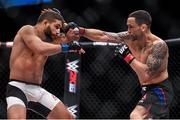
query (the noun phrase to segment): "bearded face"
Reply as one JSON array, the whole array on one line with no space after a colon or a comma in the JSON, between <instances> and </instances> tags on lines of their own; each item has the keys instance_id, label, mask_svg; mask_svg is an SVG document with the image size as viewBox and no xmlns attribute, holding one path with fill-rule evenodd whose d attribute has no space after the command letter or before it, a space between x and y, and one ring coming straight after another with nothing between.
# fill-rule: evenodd
<instances>
[{"instance_id":1,"label":"bearded face","mask_svg":"<svg viewBox=\"0 0 180 120\"><path fill-rule=\"evenodd\" d=\"M45 30L44 28L44 33L46 37L46 41L48 42L52 42L53 41L52 36L53 36L52 33L50 26L48 26Z\"/></svg>"}]
</instances>

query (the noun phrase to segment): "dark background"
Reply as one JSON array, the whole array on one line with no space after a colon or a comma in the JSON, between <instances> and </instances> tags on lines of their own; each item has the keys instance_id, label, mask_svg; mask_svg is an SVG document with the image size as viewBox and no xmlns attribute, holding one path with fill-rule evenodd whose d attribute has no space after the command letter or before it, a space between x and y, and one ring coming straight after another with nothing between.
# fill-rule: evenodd
<instances>
[{"instance_id":1,"label":"dark background","mask_svg":"<svg viewBox=\"0 0 180 120\"><path fill-rule=\"evenodd\" d=\"M160 0L53 0L49 3L41 3L30 5L7 7L2 4L5 0L0 0L0 42L12 41L15 34L22 25L29 24L35 24L40 12L43 8L54 7L58 8L62 13L67 22L74 21L80 26L91 28L96 28L108 31L117 32L126 30L126 20L129 13L135 10L142 9L146 10L151 14L153 19L151 32L164 39L179 38L180 34L180 18L178 1ZM82 56L81 74L80 118L129 118L129 115L140 97L140 88L137 77L130 67L122 60L117 59L113 54L113 48L107 47L94 47L92 48L85 48L86 54ZM65 66L64 61L64 54L59 54L49 58L45 67L44 83L43 87L57 96L61 99L63 99L64 73ZM171 108L170 114L171 118L180 118L179 107L179 95L180 87L179 89L180 80L179 71L180 66L179 64L180 58L179 45L170 46L169 44L170 54L169 66L168 68L171 80L173 84L175 95ZM9 69L9 57L11 50L10 48L0 48L0 92L1 90L0 98L2 102L0 109L1 118L6 118L5 113L5 97L6 85L8 81ZM28 111L28 118L42 118L34 113ZM83 37L80 41L90 41L84 38Z\"/></svg>"},{"instance_id":2,"label":"dark background","mask_svg":"<svg viewBox=\"0 0 180 120\"><path fill-rule=\"evenodd\" d=\"M0 10L0 16L1 20L0 27L1 25L0 32L0 40L3 41L12 40L14 36L17 31L22 25L29 24L35 24L40 12L42 8L55 7L59 9L62 13L65 18L67 22L73 21L77 22L80 26L97 28L109 31L117 32L119 31L126 30L126 19L129 13L135 10L142 9L147 10L151 14L153 19L152 26L152 32L164 39L173 38L179 37L180 31L180 16L178 12L179 6L178 2L176 0L172 2L168 0L110 0L52 0L54 1L46 4L44 3L33 5L20 6L16 7L2 8Z\"/></svg>"}]
</instances>

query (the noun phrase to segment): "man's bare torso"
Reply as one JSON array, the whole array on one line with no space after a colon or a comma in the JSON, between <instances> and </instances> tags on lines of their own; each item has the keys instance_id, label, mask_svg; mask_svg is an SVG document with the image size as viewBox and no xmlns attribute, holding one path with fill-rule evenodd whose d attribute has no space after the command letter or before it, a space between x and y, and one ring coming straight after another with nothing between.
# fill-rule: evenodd
<instances>
[{"instance_id":1,"label":"man's bare torso","mask_svg":"<svg viewBox=\"0 0 180 120\"><path fill-rule=\"evenodd\" d=\"M21 30L20 30L15 37L13 46L12 51L10 58L10 79L14 79L24 81L30 83L41 84L42 80L43 73L44 67L44 65L47 59L47 56L43 56L34 52L30 49L28 47L25 43L23 37L22 39L22 35ZM32 26L32 30L34 29ZM34 31L35 33L35 30Z\"/></svg>"},{"instance_id":2,"label":"man's bare torso","mask_svg":"<svg viewBox=\"0 0 180 120\"><path fill-rule=\"evenodd\" d=\"M156 40L153 40L148 43L146 43L146 46L141 48L135 47L138 46L136 42L137 41L132 41L128 44L133 56L135 56L136 59L141 62L145 64L147 64L147 60L148 58L152 53L153 45L159 42L165 42L159 39L154 39ZM139 78L140 84L143 85L156 84L161 82L168 78L167 66L168 62L168 52L167 52L164 59L163 60L162 64L159 69L159 72L158 72L149 80L145 82L142 81L144 81L143 78L142 78L138 76Z\"/></svg>"}]
</instances>

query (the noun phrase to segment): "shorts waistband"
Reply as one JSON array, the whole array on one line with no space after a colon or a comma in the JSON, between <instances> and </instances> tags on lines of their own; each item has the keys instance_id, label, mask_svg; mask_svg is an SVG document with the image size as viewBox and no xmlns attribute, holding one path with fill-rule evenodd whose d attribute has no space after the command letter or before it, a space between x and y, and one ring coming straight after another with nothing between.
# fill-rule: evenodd
<instances>
[{"instance_id":1,"label":"shorts waistband","mask_svg":"<svg viewBox=\"0 0 180 120\"><path fill-rule=\"evenodd\" d=\"M169 81L168 78L166 79L165 80L161 82L156 84L144 85L142 87L152 88L155 87L165 87L168 83L169 85Z\"/></svg>"},{"instance_id":2,"label":"shorts waistband","mask_svg":"<svg viewBox=\"0 0 180 120\"><path fill-rule=\"evenodd\" d=\"M25 81L14 79L10 79L9 83L11 81L13 81L23 83L30 85L42 86L41 85L41 84L34 83L30 83Z\"/></svg>"}]
</instances>

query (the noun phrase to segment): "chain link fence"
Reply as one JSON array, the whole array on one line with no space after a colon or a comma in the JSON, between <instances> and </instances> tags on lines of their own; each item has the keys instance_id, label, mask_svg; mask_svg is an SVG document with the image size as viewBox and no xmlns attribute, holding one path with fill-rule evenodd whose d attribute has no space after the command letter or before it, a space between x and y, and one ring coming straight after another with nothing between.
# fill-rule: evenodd
<instances>
[{"instance_id":1,"label":"chain link fence","mask_svg":"<svg viewBox=\"0 0 180 120\"><path fill-rule=\"evenodd\" d=\"M134 71L130 67L129 65L125 63L121 58L115 57L113 52L113 48L107 46L105 47L101 46L99 47L93 47L85 48L87 54L81 55L81 70L80 93L80 118L85 119L92 118L117 118L128 119L131 112L141 97L141 88L139 84L138 79ZM43 86L44 88L58 97L63 101L64 88L65 66L65 54L59 54L51 57L48 60L45 67ZM169 60L169 65L168 69L169 73L169 78L172 82L175 95L172 103L170 109L170 118L174 119L176 118L180 118L180 113L178 112L180 109L179 102L180 96L179 91L180 93L180 62L179 64L180 58L180 46L176 45L169 46L169 51L170 55ZM11 49L9 48L1 48L0 51L0 88L1 92L0 97L1 101L0 112L0 118L6 118L5 113L5 97L6 85L8 81L9 71L9 57ZM42 117L28 110L28 118L42 118Z\"/></svg>"}]
</instances>

